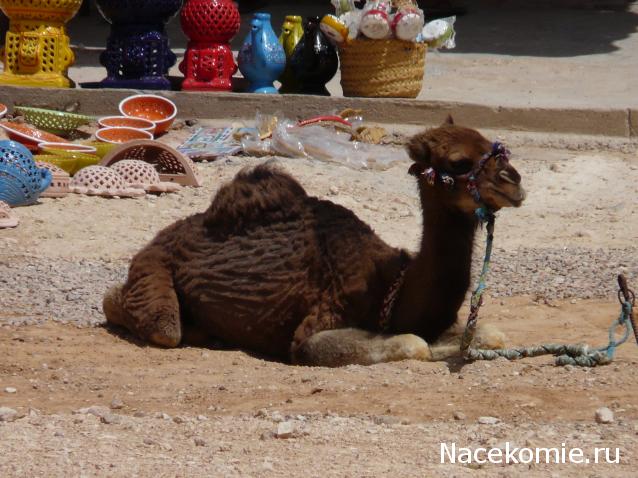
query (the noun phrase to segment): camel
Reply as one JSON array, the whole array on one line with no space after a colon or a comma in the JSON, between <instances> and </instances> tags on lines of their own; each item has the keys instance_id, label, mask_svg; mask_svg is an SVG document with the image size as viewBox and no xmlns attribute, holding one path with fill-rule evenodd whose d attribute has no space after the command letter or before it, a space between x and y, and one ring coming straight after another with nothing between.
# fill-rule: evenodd
<instances>
[{"instance_id":1,"label":"camel","mask_svg":"<svg viewBox=\"0 0 638 478\"><path fill-rule=\"evenodd\" d=\"M102 305L109 324L124 327L144 341L163 347L178 347L180 343L205 344L213 340L294 364L321 366L363 365L407 359L440 360L458 353L458 335L454 335L454 325L470 283L470 272L475 235L479 222L475 211L480 204L495 212L504 207L519 207L525 198L520 175L509 162L506 153L495 153L496 147L476 130L457 126L450 116L444 124L411 137L406 147L413 162L408 172L417 179L423 215L423 230L420 250L415 254L388 245L353 212L332 202L308 196L302 186L286 172L267 164L240 171L231 182L222 186L206 211L181 220L164 229L132 259L126 283L109 289ZM503 334L487 328L476 332L480 347L503 347Z\"/></svg>"}]
</instances>

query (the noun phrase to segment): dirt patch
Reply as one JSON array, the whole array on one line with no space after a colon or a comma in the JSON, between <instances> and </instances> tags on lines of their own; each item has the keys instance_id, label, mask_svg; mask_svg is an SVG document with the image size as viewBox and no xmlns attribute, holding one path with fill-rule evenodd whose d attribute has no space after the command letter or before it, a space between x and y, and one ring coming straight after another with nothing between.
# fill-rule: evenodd
<instances>
[{"instance_id":1,"label":"dirt patch","mask_svg":"<svg viewBox=\"0 0 638 478\"><path fill-rule=\"evenodd\" d=\"M110 200L72 196L16 210L22 221L18 229L0 232L0 351L0 406L15 410L14 421L0 423L0 476L292 476L470 476L564 475L633 476L638 457L637 346L622 346L613 365L594 369L555 367L551 358L467 364L406 362L336 369L293 367L238 351L183 347L172 351L148 347L102 328L101 295L108 286L123 279L129 257L162 228L176 219L206 208L215 191L241 168L264 160L231 158L200 165L204 188L137 200ZM503 211L498 218L492 290L480 319L504 329L513 345L553 342L607 344L607 328L620 311L615 296L615 274L623 271L638 288L636 184L638 180L638 158L621 151L578 151L520 144L514 151L529 197L522 209ZM313 161L278 158L278 162L295 175L310 192L351 208L391 244L414 249L419 241L420 213L414 185L404 163L384 172L361 172ZM461 446L517 446L620 447L621 464L478 466L440 464L440 442L454 442ZM593 414L602 405L614 411L613 424L596 424ZM480 240L475 254L480 262Z\"/></svg>"}]
</instances>

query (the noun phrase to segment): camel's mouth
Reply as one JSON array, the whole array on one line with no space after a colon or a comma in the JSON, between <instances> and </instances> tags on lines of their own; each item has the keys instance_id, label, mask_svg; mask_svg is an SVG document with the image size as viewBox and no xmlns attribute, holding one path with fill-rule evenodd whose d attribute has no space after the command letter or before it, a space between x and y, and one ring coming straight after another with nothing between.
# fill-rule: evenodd
<instances>
[{"instance_id":1,"label":"camel's mouth","mask_svg":"<svg viewBox=\"0 0 638 478\"><path fill-rule=\"evenodd\" d=\"M508 194L501 190L497 188L492 186L490 189L500 198L506 200L508 204L500 205L502 207L506 206L515 207L520 207L525 199L526 198L526 194L525 190L521 187L519 187L515 195Z\"/></svg>"}]
</instances>

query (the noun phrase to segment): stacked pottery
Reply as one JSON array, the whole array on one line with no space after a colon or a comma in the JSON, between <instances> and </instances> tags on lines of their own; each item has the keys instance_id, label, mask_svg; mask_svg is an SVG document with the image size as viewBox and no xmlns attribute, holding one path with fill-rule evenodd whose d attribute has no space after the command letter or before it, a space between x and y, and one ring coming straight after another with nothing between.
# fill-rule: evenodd
<instances>
[{"instance_id":1,"label":"stacked pottery","mask_svg":"<svg viewBox=\"0 0 638 478\"><path fill-rule=\"evenodd\" d=\"M273 86L273 82L278 79L284 70L286 63L285 51L275 35L270 22L270 13L255 13L251 22L251 30L240 50L238 57L239 70L250 83L247 91L253 93L277 93L277 89Z\"/></svg>"},{"instance_id":2,"label":"stacked pottery","mask_svg":"<svg viewBox=\"0 0 638 478\"><path fill-rule=\"evenodd\" d=\"M290 60L290 66L295 77L301 86L301 92L305 94L330 95L325 85L333 78L337 71L339 63L336 50L321 30L319 17L309 17L304 26L304 34L296 47Z\"/></svg>"},{"instance_id":3,"label":"stacked pottery","mask_svg":"<svg viewBox=\"0 0 638 478\"><path fill-rule=\"evenodd\" d=\"M304 33L301 17L289 15L285 17L279 41L283 47L285 52L287 61L285 69L279 80L281 82L280 93L296 93L300 92L300 86L295 77L290 64L290 60L294 52L295 48L301 39Z\"/></svg>"},{"instance_id":4,"label":"stacked pottery","mask_svg":"<svg viewBox=\"0 0 638 478\"><path fill-rule=\"evenodd\" d=\"M168 78L168 71L176 62L176 55L170 50L168 37L165 30L165 25L179 10L182 5L182 0L97 0L98 7L104 18L112 24L106 50L100 55L100 63L107 68L107 77L101 83L102 87L153 89L170 89L170 82Z\"/></svg>"},{"instance_id":5,"label":"stacked pottery","mask_svg":"<svg viewBox=\"0 0 638 478\"><path fill-rule=\"evenodd\" d=\"M187 0L181 12L181 24L185 33L190 39L184 59L180 66L180 71L186 76L182 86L183 90L216 91L232 91L231 78L237 69L232 52L228 43L238 31L240 23L239 11L232 0Z\"/></svg>"}]
</instances>

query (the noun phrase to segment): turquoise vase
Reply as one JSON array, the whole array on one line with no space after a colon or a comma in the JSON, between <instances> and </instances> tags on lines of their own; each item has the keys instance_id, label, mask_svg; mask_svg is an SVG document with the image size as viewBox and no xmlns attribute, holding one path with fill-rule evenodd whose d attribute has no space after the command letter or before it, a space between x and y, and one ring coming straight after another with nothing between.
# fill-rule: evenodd
<instances>
[{"instance_id":1,"label":"turquoise vase","mask_svg":"<svg viewBox=\"0 0 638 478\"><path fill-rule=\"evenodd\" d=\"M272 28L269 13L255 13L251 22L251 30L244 42L238 54L238 66L242 74L250 83L247 91L253 93L278 93L277 89L273 86L273 82L282 74L286 64L285 52Z\"/></svg>"}]
</instances>

